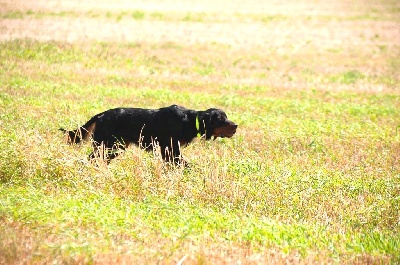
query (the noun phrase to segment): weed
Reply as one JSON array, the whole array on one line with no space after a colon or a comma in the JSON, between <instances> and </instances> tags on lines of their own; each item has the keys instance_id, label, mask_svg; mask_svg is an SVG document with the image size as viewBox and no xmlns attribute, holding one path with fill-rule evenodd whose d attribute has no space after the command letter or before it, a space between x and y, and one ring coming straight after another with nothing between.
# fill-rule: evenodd
<instances>
[{"instance_id":1,"label":"weed","mask_svg":"<svg viewBox=\"0 0 400 265\"><path fill-rule=\"evenodd\" d=\"M141 20L145 18L145 13L141 11L137 10L137 11L132 12L131 16L136 20Z\"/></svg>"},{"instance_id":2,"label":"weed","mask_svg":"<svg viewBox=\"0 0 400 265\"><path fill-rule=\"evenodd\" d=\"M365 76L361 73L358 71L348 71L341 74L333 76L330 79L331 82L335 82L345 84L353 84L360 80L364 79Z\"/></svg>"}]
</instances>

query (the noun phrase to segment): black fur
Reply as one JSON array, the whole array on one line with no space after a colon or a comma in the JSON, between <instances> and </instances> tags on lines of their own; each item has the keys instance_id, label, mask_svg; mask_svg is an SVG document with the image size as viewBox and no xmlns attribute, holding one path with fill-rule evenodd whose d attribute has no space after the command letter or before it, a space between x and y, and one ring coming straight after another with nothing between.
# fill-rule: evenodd
<instances>
[{"instance_id":1,"label":"black fur","mask_svg":"<svg viewBox=\"0 0 400 265\"><path fill-rule=\"evenodd\" d=\"M180 106L172 105L172 106L156 109L128 108L121 108L111 109L96 115L89 120L86 124L76 130L70 131L61 128L61 130L67 134L69 144L77 143L92 138L94 150L90 157L91 158L101 155L104 159L108 161L116 157L120 150L124 150L129 144L133 143L140 146L149 151L154 149L154 142L160 146L162 158L167 161L173 161L178 165L181 161L180 147L188 144L199 134L205 137L206 140L219 137L232 137L236 131L237 125L228 119L226 115L222 110L213 108L203 111L190 110ZM98 150L107 150L101 154ZM197 130L196 122L199 125Z\"/></svg>"}]
</instances>

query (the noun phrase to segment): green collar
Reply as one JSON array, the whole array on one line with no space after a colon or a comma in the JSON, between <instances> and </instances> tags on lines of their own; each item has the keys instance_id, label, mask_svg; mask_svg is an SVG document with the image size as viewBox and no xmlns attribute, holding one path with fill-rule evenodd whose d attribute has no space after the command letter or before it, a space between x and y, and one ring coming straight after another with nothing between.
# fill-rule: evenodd
<instances>
[{"instance_id":1,"label":"green collar","mask_svg":"<svg viewBox=\"0 0 400 265\"><path fill-rule=\"evenodd\" d=\"M198 113L196 117L196 122L197 136L199 139L201 136L199 124L199 120Z\"/></svg>"}]
</instances>

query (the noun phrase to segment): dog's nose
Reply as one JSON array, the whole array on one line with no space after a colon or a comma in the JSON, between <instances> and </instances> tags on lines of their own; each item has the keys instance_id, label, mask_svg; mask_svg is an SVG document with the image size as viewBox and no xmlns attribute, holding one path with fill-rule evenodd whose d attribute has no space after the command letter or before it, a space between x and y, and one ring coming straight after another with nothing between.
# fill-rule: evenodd
<instances>
[{"instance_id":1,"label":"dog's nose","mask_svg":"<svg viewBox=\"0 0 400 265\"><path fill-rule=\"evenodd\" d=\"M235 130L238 126L237 124L234 124L234 125Z\"/></svg>"}]
</instances>

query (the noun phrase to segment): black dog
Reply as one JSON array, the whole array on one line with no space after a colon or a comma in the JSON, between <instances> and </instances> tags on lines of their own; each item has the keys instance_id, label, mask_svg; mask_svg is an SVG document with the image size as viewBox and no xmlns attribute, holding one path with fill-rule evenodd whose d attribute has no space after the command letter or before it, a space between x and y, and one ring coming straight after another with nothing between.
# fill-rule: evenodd
<instances>
[{"instance_id":1,"label":"black dog","mask_svg":"<svg viewBox=\"0 0 400 265\"><path fill-rule=\"evenodd\" d=\"M61 128L60 130L66 133L70 144L77 143L90 138L93 140L93 144L94 150L90 156L91 159L100 156L108 162L117 156L120 150L123 150L132 143L140 146L149 151L153 150L156 144L160 146L162 158L166 161L173 161L178 165L181 161L180 147L188 144L197 136L201 136L205 135L206 140L219 137L232 137L235 133L238 125L228 119L225 113L219 109L211 108L205 111L197 111L184 108L176 105L157 109L127 108L121 108L111 109L96 115L89 120L86 124L76 130L70 131Z\"/></svg>"}]
</instances>

